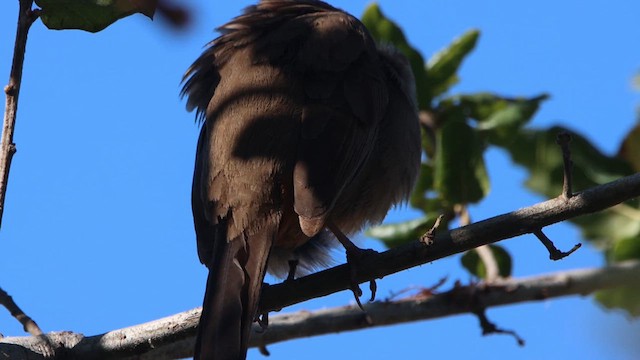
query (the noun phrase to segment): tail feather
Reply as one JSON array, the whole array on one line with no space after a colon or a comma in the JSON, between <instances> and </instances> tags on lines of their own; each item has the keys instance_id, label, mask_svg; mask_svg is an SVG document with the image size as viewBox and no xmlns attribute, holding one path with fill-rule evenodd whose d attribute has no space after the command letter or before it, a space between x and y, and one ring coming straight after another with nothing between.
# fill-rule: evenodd
<instances>
[{"instance_id":1,"label":"tail feather","mask_svg":"<svg viewBox=\"0 0 640 360\"><path fill-rule=\"evenodd\" d=\"M243 234L229 241L219 240L215 242L213 253L208 266L209 270L202 312L199 325L194 358L200 360L236 360L245 358L249 341L251 326L255 318L259 302L260 292L264 278L267 259L277 231L277 224L272 224L258 233L249 236Z\"/></svg>"}]
</instances>

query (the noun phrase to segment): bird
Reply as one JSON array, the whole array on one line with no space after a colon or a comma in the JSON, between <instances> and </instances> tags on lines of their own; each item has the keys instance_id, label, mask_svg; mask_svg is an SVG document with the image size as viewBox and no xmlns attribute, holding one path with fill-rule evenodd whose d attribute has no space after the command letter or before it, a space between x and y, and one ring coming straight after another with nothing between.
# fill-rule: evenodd
<instances>
[{"instance_id":1,"label":"bird","mask_svg":"<svg viewBox=\"0 0 640 360\"><path fill-rule=\"evenodd\" d=\"M348 237L367 226L381 222L390 208L408 199L418 174L421 158L421 138L413 73L407 59L389 44L376 44L366 27L355 17L322 1L312 0L262 0L219 28L220 35L209 44L184 74L182 96L187 98L187 110L196 112L196 120L202 124L197 144L192 187L192 207L199 259L209 270L194 354L194 359L235 360L246 358L252 323L256 320L260 295L266 271L282 274L289 261L298 261L298 273L311 272L331 260L330 249L339 241L345 245L348 256L361 249L350 243Z\"/></svg>"}]
</instances>

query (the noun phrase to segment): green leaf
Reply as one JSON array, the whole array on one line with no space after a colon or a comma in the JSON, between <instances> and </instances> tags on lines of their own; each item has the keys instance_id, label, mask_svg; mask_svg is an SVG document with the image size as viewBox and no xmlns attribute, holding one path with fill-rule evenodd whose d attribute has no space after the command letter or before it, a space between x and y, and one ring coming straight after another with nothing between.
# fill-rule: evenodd
<instances>
[{"instance_id":1,"label":"green leaf","mask_svg":"<svg viewBox=\"0 0 640 360\"><path fill-rule=\"evenodd\" d=\"M640 236L634 236L636 237L627 238L617 241L609 252L608 255L609 261L614 262L618 262L628 260L636 260L640 259Z\"/></svg>"},{"instance_id":2,"label":"green leaf","mask_svg":"<svg viewBox=\"0 0 640 360\"><path fill-rule=\"evenodd\" d=\"M530 98L519 97L517 98L508 98L489 93L475 93L477 94L455 96L451 98L452 102L457 103L462 107L467 115L478 122L478 129L488 132L493 136L498 135L502 137L510 136L515 131L530 121L539 108L541 102L548 99L548 94L543 94Z\"/></svg>"},{"instance_id":3,"label":"green leaf","mask_svg":"<svg viewBox=\"0 0 640 360\"><path fill-rule=\"evenodd\" d=\"M484 148L483 143L477 132L464 121L464 117L458 109L454 108L442 115L447 119L437 133L437 146L435 162L435 174L434 185L436 190L444 201L450 204L465 204L478 202L488 194L490 185L484 162L483 155Z\"/></svg>"},{"instance_id":4,"label":"green leaf","mask_svg":"<svg viewBox=\"0 0 640 360\"><path fill-rule=\"evenodd\" d=\"M40 17L45 25L50 29L60 30L65 29L78 29L97 33L116 21L127 16L137 13L141 13L152 19L157 4L157 0L35 0L36 4L42 9Z\"/></svg>"},{"instance_id":5,"label":"green leaf","mask_svg":"<svg viewBox=\"0 0 640 360\"><path fill-rule=\"evenodd\" d=\"M624 286L615 289L601 290L596 292L594 298L598 302L607 309L620 309L625 311L630 315L635 317L640 316L640 289L636 286ZM610 262L617 262L627 260L635 260L640 259L640 236L635 236L629 238L623 239L616 242L608 252L607 257Z\"/></svg>"},{"instance_id":6,"label":"green leaf","mask_svg":"<svg viewBox=\"0 0 640 360\"><path fill-rule=\"evenodd\" d=\"M461 262L464 268L473 275L479 278L486 279L487 274L485 264L480 258L476 250L474 249L466 252L461 258ZM491 244L489 247L495 259L498 266L498 272L501 277L508 277L511 275L512 267L512 260L510 254L501 246Z\"/></svg>"},{"instance_id":7,"label":"green leaf","mask_svg":"<svg viewBox=\"0 0 640 360\"><path fill-rule=\"evenodd\" d=\"M640 289L637 285L597 291L594 297L594 299L607 309L621 309L625 311L630 315L635 317L640 316ZM640 259L640 236L636 236L624 239L616 242L608 252L607 257L610 262L616 262L635 259Z\"/></svg>"},{"instance_id":8,"label":"green leaf","mask_svg":"<svg viewBox=\"0 0 640 360\"><path fill-rule=\"evenodd\" d=\"M556 143L557 134L564 132L572 133L572 140L570 144L571 154L573 163L572 182L574 193L598 185L603 184L633 173L633 171L627 162L620 158L603 154L585 138L576 133L561 127L553 127L546 130L521 130L506 138L500 138L496 144L506 149L510 154L513 161L525 167L529 172L529 177L525 185L533 190L550 198L557 196L562 192L564 168L561 149ZM612 244L618 239L632 237L640 233L640 223L637 219L638 200L633 200L608 210L571 219L571 221L580 227L585 238L591 241L595 241L605 246Z\"/></svg>"},{"instance_id":9,"label":"green leaf","mask_svg":"<svg viewBox=\"0 0 640 360\"><path fill-rule=\"evenodd\" d=\"M620 309L625 311L631 316L636 317L640 316L640 287L636 286L626 286L608 290L602 290L598 291L594 294L594 298L599 304L608 309Z\"/></svg>"},{"instance_id":10,"label":"green leaf","mask_svg":"<svg viewBox=\"0 0 640 360\"><path fill-rule=\"evenodd\" d=\"M404 222L392 224L383 224L378 226L372 227L366 231L366 235L380 240L389 248L401 245L416 240L426 233L433 225L438 216L436 215L432 215ZM440 228L446 228L447 224L445 223L441 223Z\"/></svg>"},{"instance_id":11,"label":"green leaf","mask_svg":"<svg viewBox=\"0 0 640 360\"><path fill-rule=\"evenodd\" d=\"M640 212L637 208L637 200L622 204L608 210L575 218L570 220L574 224L578 225L584 238L597 244L599 247L606 248L613 246L622 239L634 237L640 234L640 222L636 216L630 216L623 209L627 208L637 213Z\"/></svg>"},{"instance_id":12,"label":"green leaf","mask_svg":"<svg viewBox=\"0 0 640 360\"><path fill-rule=\"evenodd\" d=\"M420 209L426 212L427 193L433 189L433 181L434 175L433 166L429 164L422 163L418 178L415 186L410 198L410 203L412 207Z\"/></svg>"},{"instance_id":13,"label":"green leaf","mask_svg":"<svg viewBox=\"0 0 640 360\"><path fill-rule=\"evenodd\" d=\"M427 82L427 75L425 67L425 62L421 54L413 47L408 42L401 28L383 14L377 3L372 3L365 11L362 16L362 21L369 31L372 36L377 42L391 44L407 57L410 63L415 78L418 103L419 109L425 109L429 108L431 99L428 95L429 90Z\"/></svg>"},{"instance_id":14,"label":"green leaf","mask_svg":"<svg viewBox=\"0 0 640 360\"><path fill-rule=\"evenodd\" d=\"M618 154L621 158L625 159L632 167L636 171L640 172L640 123L638 123L627 135L623 141Z\"/></svg>"},{"instance_id":15,"label":"green leaf","mask_svg":"<svg viewBox=\"0 0 640 360\"><path fill-rule=\"evenodd\" d=\"M635 90L640 90L640 74L637 74L633 77L632 82L632 86L633 86Z\"/></svg>"},{"instance_id":16,"label":"green leaf","mask_svg":"<svg viewBox=\"0 0 640 360\"><path fill-rule=\"evenodd\" d=\"M533 190L549 197L554 197L561 193L563 178L563 161L560 147L556 143L556 137L560 132L569 132L573 138L570 144L571 155L573 163L573 187L576 192L597 185L603 184L633 173L633 171L625 161L616 157L606 155L601 152L588 140L577 133L562 127L555 126L545 130L536 130L526 129L513 134L508 138L502 138L493 143L499 146L504 147L510 154L514 162L524 166L530 171L530 177L526 184Z\"/></svg>"},{"instance_id":17,"label":"green leaf","mask_svg":"<svg viewBox=\"0 0 640 360\"><path fill-rule=\"evenodd\" d=\"M428 92L428 97L430 101L448 90L459 81L457 72L462 62L469 53L474 49L480 34L478 30L470 30L455 40L446 48L432 56L427 65L427 80L426 84Z\"/></svg>"}]
</instances>

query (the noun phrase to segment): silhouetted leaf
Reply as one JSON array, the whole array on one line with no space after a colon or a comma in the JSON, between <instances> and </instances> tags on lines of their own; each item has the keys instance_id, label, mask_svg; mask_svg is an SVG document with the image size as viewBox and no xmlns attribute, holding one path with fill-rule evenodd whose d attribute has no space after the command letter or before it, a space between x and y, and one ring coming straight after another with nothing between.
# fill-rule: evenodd
<instances>
[{"instance_id":1,"label":"silhouetted leaf","mask_svg":"<svg viewBox=\"0 0 640 360\"><path fill-rule=\"evenodd\" d=\"M473 275L479 278L486 279L487 273L485 264L480 258L476 250L474 249L466 252L461 258L461 262L464 268L470 272ZM512 260L510 255L502 246L491 244L488 247L495 258L498 266L498 272L501 277L507 277L511 276L512 266Z\"/></svg>"},{"instance_id":2,"label":"silhouetted leaf","mask_svg":"<svg viewBox=\"0 0 640 360\"><path fill-rule=\"evenodd\" d=\"M478 30L470 30L455 40L446 48L440 51L430 58L427 65L427 88L429 101L444 93L459 81L457 72L464 58L474 49L480 34Z\"/></svg>"},{"instance_id":3,"label":"silhouetted leaf","mask_svg":"<svg viewBox=\"0 0 640 360\"><path fill-rule=\"evenodd\" d=\"M488 194L490 187L483 157L484 145L477 132L466 123L459 109L455 108L443 115L448 118L437 132L437 146L435 162L435 172L434 187L444 201L450 204L465 204L478 202Z\"/></svg>"},{"instance_id":4,"label":"silhouetted leaf","mask_svg":"<svg viewBox=\"0 0 640 360\"><path fill-rule=\"evenodd\" d=\"M625 310L630 316L640 316L640 288L637 286L626 286L613 289L603 290L597 291L594 297L603 307L610 309L620 309ZM627 260L640 259L640 236L636 236L617 241L607 253L608 260L611 262L618 262Z\"/></svg>"},{"instance_id":5,"label":"silhouetted leaf","mask_svg":"<svg viewBox=\"0 0 640 360\"><path fill-rule=\"evenodd\" d=\"M50 29L60 30L65 29L76 29L85 30L91 32L97 32L102 30L111 24L120 19L136 13L140 13L152 18L156 8L157 0L35 0L36 4L40 7L42 11L40 17L45 25Z\"/></svg>"},{"instance_id":6,"label":"silhouetted leaf","mask_svg":"<svg viewBox=\"0 0 640 360\"><path fill-rule=\"evenodd\" d=\"M416 208L421 209L426 212L425 206L426 208L427 195L429 191L433 190L433 166L428 164L422 163L418 178L415 186L410 198L410 202L411 206Z\"/></svg>"},{"instance_id":7,"label":"silhouetted leaf","mask_svg":"<svg viewBox=\"0 0 640 360\"><path fill-rule=\"evenodd\" d=\"M430 105L430 97L428 97L429 89L427 82L427 76L425 66L425 62L421 54L407 42L406 38L401 28L383 14L377 3L372 3L365 11L362 16L362 21L377 42L391 44L405 55L409 61L415 78L418 101L418 105L420 109L427 109Z\"/></svg>"},{"instance_id":8,"label":"silhouetted leaf","mask_svg":"<svg viewBox=\"0 0 640 360\"><path fill-rule=\"evenodd\" d=\"M623 239L616 242L613 247L608 253L608 257L611 262L618 262L628 260L640 260L640 236Z\"/></svg>"},{"instance_id":9,"label":"silhouetted leaf","mask_svg":"<svg viewBox=\"0 0 640 360\"><path fill-rule=\"evenodd\" d=\"M569 220L580 227L583 237L588 240L597 243L599 247L606 248L610 247L622 239L637 236L640 232L640 221L635 217L625 213L624 207L628 207L636 212L640 212L637 208L637 201L631 201L604 211L575 218Z\"/></svg>"},{"instance_id":10,"label":"silhouetted leaf","mask_svg":"<svg viewBox=\"0 0 640 360\"><path fill-rule=\"evenodd\" d=\"M640 122L629 132L623 141L619 151L619 156L624 159L632 166L635 171L640 171Z\"/></svg>"},{"instance_id":11,"label":"silhouetted leaf","mask_svg":"<svg viewBox=\"0 0 640 360\"><path fill-rule=\"evenodd\" d=\"M561 149L556 143L557 134L565 131L572 134L572 140L570 146L573 164L573 188L575 192L608 182L633 173L628 163L621 158L604 155L586 139L571 131L561 127L553 127L546 130L522 130L513 134L508 138L501 139L499 145L508 150L514 162L524 166L529 172L529 177L526 183L527 187L550 198L557 196L561 193L563 184L563 162ZM633 213L638 211L638 200L633 200L613 208L597 213L583 216L570 220L581 228L584 237L589 240L598 242L602 245L612 244L618 239L636 236L640 231L640 222Z\"/></svg>"},{"instance_id":12,"label":"silhouetted leaf","mask_svg":"<svg viewBox=\"0 0 640 360\"><path fill-rule=\"evenodd\" d=\"M571 156L573 163L573 182L574 192L598 185L603 184L633 173L629 165L623 159L603 154L585 138L570 130L558 126L543 130L522 130L507 139L502 139L496 144L508 150L514 162L527 168L530 172L530 177L526 185L533 190L549 197L554 197L561 193L563 178L563 161L560 147L556 143L556 138L559 133L566 132L571 133L572 139L570 144Z\"/></svg>"},{"instance_id":13,"label":"silhouetted leaf","mask_svg":"<svg viewBox=\"0 0 640 360\"><path fill-rule=\"evenodd\" d=\"M528 123L537 111L541 102L548 99L548 95L543 94L530 98L508 98L502 97L489 93L478 93L476 94L455 96L451 99L460 105L468 116L478 122L478 129L482 130L491 137L508 137L527 123Z\"/></svg>"}]
</instances>

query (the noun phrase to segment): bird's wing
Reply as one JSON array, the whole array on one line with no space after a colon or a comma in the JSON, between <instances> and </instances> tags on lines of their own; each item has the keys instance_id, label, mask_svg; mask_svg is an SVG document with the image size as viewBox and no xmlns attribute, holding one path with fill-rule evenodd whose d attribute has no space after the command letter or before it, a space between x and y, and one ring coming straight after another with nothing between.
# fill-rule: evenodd
<instances>
[{"instance_id":1,"label":"bird's wing","mask_svg":"<svg viewBox=\"0 0 640 360\"><path fill-rule=\"evenodd\" d=\"M341 11L331 8L323 11L302 13L277 26L271 28L269 34L255 40L254 53L256 61L265 61L284 68L301 92L300 137L293 175L294 205L303 232L308 236L313 236L323 228L332 208L344 189L360 171L375 143L379 124L387 107L388 95L384 76L375 45L365 27L355 18ZM281 3L284 1L263 1L260 5Z\"/></svg>"},{"instance_id":2,"label":"bird's wing","mask_svg":"<svg viewBox=\"0 0 640 360\"><path fill-rule=\"evenodd\" d=\"M360 171L374 145L378 125L386 109L389 95L375 45L364 26L355 18L322 2L315 1L263 0L259 4L249 7L245 13L219 29L223 34L211 43L209 47L188 71L183 92L189 95L188 106L197 109L199 114L205 114L210 103L201 99L211 99L220 80L219 69L226 65L238 50L250 48L252 61L256 63L266 63L287 73L293 88L298 89L301 123L296 162L293 175L294 205L303 232L310 237L324 227L327 216L344 189Z\"/></svg>"}]
</instances>

